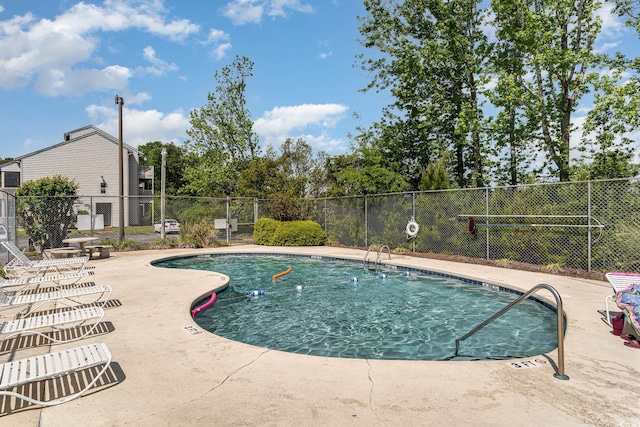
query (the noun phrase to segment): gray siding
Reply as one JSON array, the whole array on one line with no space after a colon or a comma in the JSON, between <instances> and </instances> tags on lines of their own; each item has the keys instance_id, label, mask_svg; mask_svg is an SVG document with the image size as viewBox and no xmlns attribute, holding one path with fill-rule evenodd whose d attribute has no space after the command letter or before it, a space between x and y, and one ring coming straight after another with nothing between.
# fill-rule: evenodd
<instances>
[{"instance_id":1,"label":"gray siding","mask_svg":"<svg viewBox=\"0 0 640 427\"><path fill-rule=\"evenodd\" d=\"M97 197L83 198L87 210L95 211L95 203L111 203L111 224L117 227L119 216L119 184L118 175L119 171L118 156L119 146L93 127L88 127L69 133L70 140L47 149L25 156L20 160L21 168L17 164L13 164L2 171L16 171L21 170L21 182L39 179L48 176L61 175L76 182L78 186L77 192L80 196L89 195ZM138 196L138 157L135 151L130 155L126 145L122 150L123 166L123 191L125 195ZM130 210L129 203L124 202L124 211L125 225L129 225L130 221L134 224L138 224L137 203L137 198L133 198ZM101 184L103 180L107 183L105 194L101 193Z\"/></svg>"}]
</instances>

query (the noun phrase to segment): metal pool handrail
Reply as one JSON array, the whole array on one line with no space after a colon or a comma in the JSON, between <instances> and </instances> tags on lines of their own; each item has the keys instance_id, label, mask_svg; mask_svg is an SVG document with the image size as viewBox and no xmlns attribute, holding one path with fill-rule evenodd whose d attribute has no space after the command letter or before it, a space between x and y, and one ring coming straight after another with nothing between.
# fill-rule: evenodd
<instances>
[{"instance_id":1,"label":"metal pool handrail","mask_svg":"<svg viewBox=\"0 0 640 427\"><path fill-rule=\"evenodd\" d=\"M558 361L557 372L553 374L556 379L567 380L570 378L564 373L564 321L562 300L556 289L547 284L538 284L514 301L478 325L461 337L455 340L455 356L457 356L459 350L460 342L465 340L472 335L526 299L531 295L541 289L547 289L555 298L557 306L557 329L558 351Z\"/></svg>"},{"instance_id":2,"label":"metal pool handrail","mask_svg":"<svg viewBox=\"0 0 640 427\"><path fill-rule=\"evenodd\" d=\"M382 254L385 247L387 249L388 253L388 257L389 261L391 259L391 255L389 246L382 244L379 248L376 254L376 258L375 263L376 265L380 263ZM369 254L373 248L378 245L373 244L371 245L370 245L365 255L363 262L366 265Z\"/></svg>"}]
</instances>

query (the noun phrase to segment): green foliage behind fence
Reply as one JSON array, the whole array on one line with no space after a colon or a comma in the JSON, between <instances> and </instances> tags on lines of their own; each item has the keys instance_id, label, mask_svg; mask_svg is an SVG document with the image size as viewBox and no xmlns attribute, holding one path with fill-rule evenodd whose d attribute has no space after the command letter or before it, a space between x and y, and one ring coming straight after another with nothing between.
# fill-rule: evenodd
<instances>
[{"instance_id":1,"label":"green foliage behind fence","mask_svg":"<svg viewBox=\"0 0 640 427\"><path fill-rule=\"evenodd\" d=\"M637 180L616 180L527 185L523 186L432 191L343 198L315 199L314 219L324 226L330 242L363 247L373 244L381 244L421 252L441 253L497 260L509 260L541 265L556 265L587 270L640 272L640 187ZM421 228L415 239L410 239L405 232L406 223L414 218ZM477 221L477 232L470 235L467 225L470 217Z\"/></svg>"},{"instance_id":2,"label":"green foliage behind fence","mask_svg":"<svg viewBox=\"0 0 640 427\"><path fill-rule=\"evenodd\" d=\"M309 221L277 222L268 201L249 198L195 198L167 197L165 218L176 218L185 231L193 227L200 239L192 245L200 248L202 241L209 239L226 239L228 231L232 237L253 235L255 243L267 245L314 245L327 243L358 247L384 244L392 249L449 254L496 260L524 262L543 266L551 265L603 272L614 271L640 272L640 186L637 178L581 182L570 182L504 187L431 191L315 199L304 201ZM141 199L128 198L130 225L140 220L147 225L159 222L159 198L150 204L152 208L143 211L134 208L143 203ZM73 211L85 210L94 214L97 203L116 206L117 198L72 196L76 201ZM48 206L55 206L56 198L25 196L17 198L17 206L37 202L44 212L54 211ZM237 220L239 232L215 228L215 219ZM414 219L421 228L415 239L406 235L407 222ZM477 222L476 234L470 234L468 230L469 217ZM20 226L28 225L22 217ZM56 219L53 223L58 227L61 223Z\"/></svg>"}]
</instances>

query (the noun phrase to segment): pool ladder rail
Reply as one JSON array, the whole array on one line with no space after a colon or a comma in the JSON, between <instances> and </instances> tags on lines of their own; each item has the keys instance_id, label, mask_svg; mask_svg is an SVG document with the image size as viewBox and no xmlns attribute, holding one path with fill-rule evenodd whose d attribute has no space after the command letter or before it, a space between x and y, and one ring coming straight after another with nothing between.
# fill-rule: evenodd
<instances>
[{"instance_id":1,"label":"pool ladder rail","mask_svg":"<svg viewBox=\"0 0 640 427\"><path fill-rule=\"evenodd\" d=\"M388 255L388 259L391 260L391 255L389 246L382 244L384 245L380 245L376 252L376 256L375 263L376 265L380 264L382 254L385 248L387 249ZM374 244L370 245L365 255L363 262L364 266L368 262L368 258L371 251L375 249L378 245Z\"/></svg>"},{"instance_id":2,"label":"pool ladder rail","mask_svg":"<svg viewBox=\"0 0 640 427\"><path fill-rule=\"evenodd\" d=\"M549 285L543 283L535 286L527 292L481 323L455 341L455 353L454 357L458 356L460 341L465 340L478 331L526 299L531 295L541 289L545 289L552 293L556 301L557 323L558 358L557 369L554 375L555 378L563 380L569 380L569 376L565 375L564 370L564 314L562 300L556 289Z\"/></svg>"}]
</instances>

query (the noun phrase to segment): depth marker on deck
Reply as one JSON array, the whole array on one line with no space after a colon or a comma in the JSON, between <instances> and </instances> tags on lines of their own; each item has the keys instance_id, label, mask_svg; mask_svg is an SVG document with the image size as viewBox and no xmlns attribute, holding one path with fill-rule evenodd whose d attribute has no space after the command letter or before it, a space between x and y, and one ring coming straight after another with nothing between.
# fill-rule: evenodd
<instances>
[{"instance_id":1,"label":"depth marker on deck","mask_svg":"<svg viewBox=\"0 0 640 427\"><path fill-rule=\"evenodd\" d=\"M507 362L507 366L508 365L515 369L528 368L535 368L550 365L549 361L543 358L535 358L537 359L526 360L515 362Z\"/></svg>"}]
</instances>

